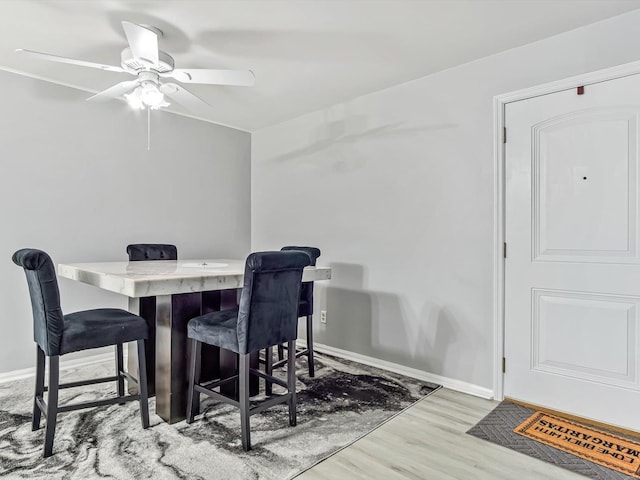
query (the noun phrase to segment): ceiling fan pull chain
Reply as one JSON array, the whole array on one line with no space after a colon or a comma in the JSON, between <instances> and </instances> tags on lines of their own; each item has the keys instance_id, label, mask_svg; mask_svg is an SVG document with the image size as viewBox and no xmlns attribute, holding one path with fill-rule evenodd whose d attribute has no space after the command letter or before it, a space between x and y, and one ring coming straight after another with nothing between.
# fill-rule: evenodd
<instances>
[{"instance_id":1,"label":"ceiling fan pull chain","mask_svg":"<svg viewBox=\"0 0 640 480\"><path fill-rule=\"evenodd\" d=\"M149 108L147 108L147 118L148 122L147 135L147 150L150 151L150 143L151 123L151 109Z\"/></svg>"}]
</instances>

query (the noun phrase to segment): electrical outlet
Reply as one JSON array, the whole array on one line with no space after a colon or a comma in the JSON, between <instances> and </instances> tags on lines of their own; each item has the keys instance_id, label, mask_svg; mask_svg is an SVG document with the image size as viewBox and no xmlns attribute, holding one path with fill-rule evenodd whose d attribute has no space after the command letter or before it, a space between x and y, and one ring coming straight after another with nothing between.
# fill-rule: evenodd
<instances>
[{"instance_id":1,"label":"electrical outlet","mask_svg":"<svg viewBox=\"0 0 640 480\"><path fill-rule=\"evenodd\" d=\"M326 310L321 310L320 313L320 323L326 324L327 322L327 314Z\"/></svg>"}]
</instances>

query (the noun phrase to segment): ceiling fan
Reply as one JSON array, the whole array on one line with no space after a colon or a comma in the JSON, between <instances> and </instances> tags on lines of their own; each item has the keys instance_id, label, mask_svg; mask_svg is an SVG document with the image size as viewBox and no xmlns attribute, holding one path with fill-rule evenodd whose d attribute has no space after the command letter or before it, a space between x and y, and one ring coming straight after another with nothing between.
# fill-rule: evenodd
<instances>
[{"instance_id":1,"label":"ceiling fan","mask_svg":"<svg viewBox=\"0 0 640 480\"><path fill-rule=\"evenodd\" d=\"M30 55L46 60L100 69L113 72L128 73L138 78L121 82L89 98L92 101L124 97L131 107L138 109L157 109L168 106L165 95L194 113L205 115L211 112L211 106L175 82L162 82L161 79L172 79L183 83L241 86L251 86L254 82L254 74L249 70L193 69L175 68L174 59L167 53L158 49L158 38L163 35L162 31L152 26L135 24L124 20L122 24L129 46L121 51L121 66L111 66L17 48L16 52Z\"/></svg>"}]
</instances>

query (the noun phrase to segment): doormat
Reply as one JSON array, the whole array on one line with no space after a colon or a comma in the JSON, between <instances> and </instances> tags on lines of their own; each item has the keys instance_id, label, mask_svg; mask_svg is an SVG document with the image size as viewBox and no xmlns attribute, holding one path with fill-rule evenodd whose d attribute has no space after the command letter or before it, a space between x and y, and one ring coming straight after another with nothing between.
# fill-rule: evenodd
<instances>
[{"instance_id":1,"label":"doormat","mask_svg":"<svg viewBox=\"0 0 640 480\"><path fill-rule=\"evenodd\" d=\"M637 468L640 462L640 457L636 457L632 452L640 452L640 438L577 424L573 421L563 420L561 425L554 417L554 421L541 419L563 430L555 430L556 433L576 439L570 446L574 449L578 447L575 441L580 440L584 445L590 442L595 446L593 451L589 447L583 448L592 456L600 447L614 453L619 453L633 458L634 462L623 472L615 470L607 465L599 463L555 446L520 434L517 430L529 425L529 429L539 434L535 429L535 419L542 413L511 402L503 401L483 419L470 429L467 434L577 473L595 480L620 480L639 479ZM551 425L540 425L548 430L553 431ZM585 434L581 438L573 437L574 430L577 435ZM614 456L608 455L612 458L606 460L611 463L615 460ZM591 438L597 438L594 443ZM628 445L629 440L634 443ZM588 439L584 436L593 437Z\"/></svg>"},{"instance_id":2,"label":"doormat","mask_svg":"<svg viewBox=\"0 0 640 480\"><path fill-rule=\"evenodd\" d=\"M640 480L640 443L586 425L542 412L537 411L514 429L516 433L566 452L588 460Z\"/></svg>"}]
</instances>

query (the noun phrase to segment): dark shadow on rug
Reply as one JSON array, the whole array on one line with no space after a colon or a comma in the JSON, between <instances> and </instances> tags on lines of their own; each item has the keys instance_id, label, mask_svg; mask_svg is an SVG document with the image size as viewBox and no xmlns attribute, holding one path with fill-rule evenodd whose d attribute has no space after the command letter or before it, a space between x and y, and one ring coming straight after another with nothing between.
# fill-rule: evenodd
<instances>
[{"instance_id":1,"label":"dark shadow on rug","mask_svg":"<svg viewBox=\"0 0 640 480\"><path fill-rule=\"evenodd\" d=\"M59 414L53 457L42 459L43 430L30 432L33 378L0 385L0 476L9 478L50 479L214 479L284 479L291 478L361 437L417 401L432 393L439 386L326 355L316 355L316 378L308 378L306 358L297 361L298 426L289 428L286 405L278 406L251 417L253 451L244 452L241 447L238 409L207 399L201 402L202 413L191 426L181 422L169 426L153 413L150 428L142 431L137 403ZM113 394L116 386L107 384L64 391L66 401L81 401ZM111 374L113 365L106 363L63 373L68 379L92 378ZM150 402L150 411L156 411L153 398Z\"/></svg>"},{"instance_id":2,"label":"dark shadow on rug","mask_svg":"<svg viewBox=\"0 0 640 480\"><path fill-rule=\"evenodd\" d=\"M479 438L500 445L532 457L558 466L596 480L636 480L632 477L615 471L544 444L517 434L513 430L536 411L513 403L503 401L498 406L476 425L466 433Z\"/></svg>"}]
</instances>

